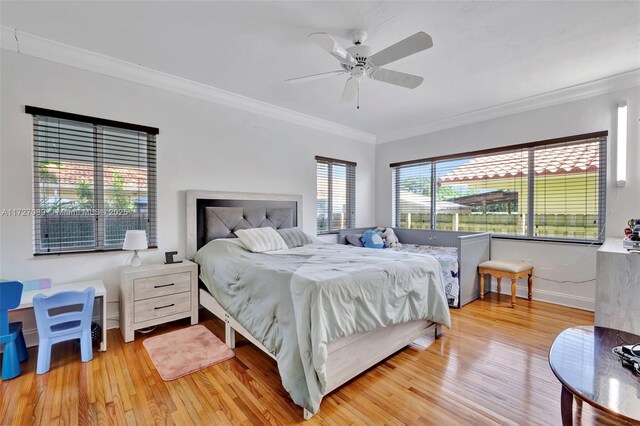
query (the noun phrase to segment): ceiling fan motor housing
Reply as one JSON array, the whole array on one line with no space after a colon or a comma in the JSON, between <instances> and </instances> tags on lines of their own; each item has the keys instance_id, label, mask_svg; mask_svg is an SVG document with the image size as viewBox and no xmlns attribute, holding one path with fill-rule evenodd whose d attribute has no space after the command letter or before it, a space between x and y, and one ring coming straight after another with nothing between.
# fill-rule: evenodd
<instances>
[{"instance_id":1,"label":"ceiling fan motor housing","mask_svg":"<svg viewBox=\"0 0 640 426\"><path fill-rule=\"evenodd\" d=\"M360 76L369 71L371 67L367 60L374 52L372 48L368 46L364 45L356 45L346 49L347 51L357 62L355 65L343 65L343 68L351 74L355 76Z\"/></svg>"}]
</instances>

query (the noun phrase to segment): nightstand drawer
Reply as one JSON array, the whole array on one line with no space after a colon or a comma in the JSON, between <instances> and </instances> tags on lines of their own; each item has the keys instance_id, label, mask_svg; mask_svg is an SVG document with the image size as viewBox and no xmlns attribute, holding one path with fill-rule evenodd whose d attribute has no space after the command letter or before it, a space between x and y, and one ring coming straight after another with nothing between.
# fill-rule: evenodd
<instances>
[{"instance_id":1,"label":"nightstand drawer","mask_svg":"<svg viewBox=\"0 0 640 426\"><path fill-rule=\"evenodd\" d=\"M153 276L145 278L139 278L134 280L134 301L151 298L189 291L191 284L191 276L190 272L179 273Z\"/></svg>"},{"instance_id":2,"label":"nightstand drawer","mask_svg":"<svg viewBox=\"0 0 640 426\"><path fill-rule=\"evenodd\" d=\"M189 312L191 309L191 292L185 292L176 294L138 301L134 302L134 321L137 323L171 315L183 312Z\"/></svg>"}]
</instances>

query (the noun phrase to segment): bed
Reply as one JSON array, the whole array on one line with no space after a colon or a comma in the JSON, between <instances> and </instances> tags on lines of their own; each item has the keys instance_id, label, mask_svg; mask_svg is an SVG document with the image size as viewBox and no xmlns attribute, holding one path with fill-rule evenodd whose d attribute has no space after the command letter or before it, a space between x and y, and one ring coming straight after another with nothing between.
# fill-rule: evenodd
<instances>
[{"instance_id":1,"label":"bed","mask_svg":"<svg viewBox=\"0 0 640 426\"><path fill-rule=\"evenodd\" d=\"M490 259L491 233L482 233L392 228L403 246L390 249L433 256L438 260L442 267L448 300L451 307L459 308L479 298L479 280L477 268L480 263ZM365 231L377 227L368 227L366 228L344 229L339 231L338 242L342 244L348 244L346 236L354 234L361 234Z\"/></svg>"},{"instance_id":2,"label":"bed","mask_svg":"<svg viewBox=\"0 0 640 426\"><path fill-rule=\"evenodd\" d=\"M234 348L236 331L277 361L284 387L295 402L302 407L305 420L317 412L323 396L420 337L434 341L439 332L438 323L450 326L450 318L441 278L441 270L437 262L427 265L417 256L405 253L382 253L371 250L367 256L350 247L333 244L317 243L269 254L248 252L232 238L236 229L267 226L283 229L301 226L302 198L294 195L254 194L199 191L187 191L187 257L199 263L202 287L199 292L200 304L225 322L225 337L227 345ZM386 279L396 285L376 285Z\"/></svg>"}]
</instances>

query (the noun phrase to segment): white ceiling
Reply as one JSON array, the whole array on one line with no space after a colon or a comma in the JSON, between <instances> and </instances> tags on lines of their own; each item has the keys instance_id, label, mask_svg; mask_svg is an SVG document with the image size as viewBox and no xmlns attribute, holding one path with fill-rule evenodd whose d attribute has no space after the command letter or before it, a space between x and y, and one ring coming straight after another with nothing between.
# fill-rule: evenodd
<instances>
[{"instance_id":1,"label":"white ceiling","mask_svg":"<svg viewBox=\"0 0 640 426\"><path fill-rule=\"evenodd\" d=\"M388 134L461 114L584 83L640 68L640 2L593 2L571 1L537 2L319 2L3 2L0 8L2 25L141 65L378 135ZM387 68L424 76L425 82L414 91L370 80L364 81L361 88L361 109L338 103L346 76L335 77L296 85L285 85L284 79L338 69L337 60L306 40L306 34L318 31L330 32L346 47L350 47L349 34L352 29L363 29L369 33L367 44L377 51L418 31L429 32L434 42L433 48L391 64Z\"/></svg>"}]
</instances>

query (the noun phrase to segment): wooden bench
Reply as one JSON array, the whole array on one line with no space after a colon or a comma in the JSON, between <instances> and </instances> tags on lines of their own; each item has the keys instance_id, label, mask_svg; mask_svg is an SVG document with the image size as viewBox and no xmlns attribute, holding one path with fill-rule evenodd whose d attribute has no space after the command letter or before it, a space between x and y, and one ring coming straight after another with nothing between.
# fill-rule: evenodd
<instances>
[{"instance_id":1,"label":"wooden bench","mask_svg":"<svg viewBox=\"0 0 640 426\"><path fill-rule=\"evenodd\" d=\"M489 274L497 279L497 290L499 295L501 292L501 279L504 277L511 279L511 303L513 309L516 305L516 280L520 278L528 277L528 299L532 300L532 289L533 283L532 279L533 273L533 266L528 263L520 261L491 260L479 263L480 283L480 298L484 299L485 274Z\"/></svg>"}]
</instances>

